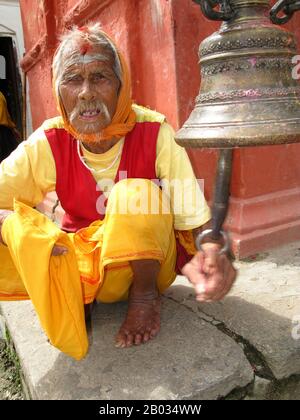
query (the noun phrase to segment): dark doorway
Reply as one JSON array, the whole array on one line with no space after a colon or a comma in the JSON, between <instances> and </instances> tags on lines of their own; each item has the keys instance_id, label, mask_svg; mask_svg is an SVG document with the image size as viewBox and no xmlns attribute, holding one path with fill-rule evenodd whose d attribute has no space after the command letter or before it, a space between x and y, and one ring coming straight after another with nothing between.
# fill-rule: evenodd
<instances>
[{"instance_id":1,"label":"dark doorway","mask_svg":"<svg viewBox=\"0 0 300 420\"><path fill-rule=\"evenodd\" d=\"M0 36L0 89L6 98L9 112L19 131L22 136L22 84L19 70L16 50L13 38L8 36Z\"/></svg>"}]
</instances>

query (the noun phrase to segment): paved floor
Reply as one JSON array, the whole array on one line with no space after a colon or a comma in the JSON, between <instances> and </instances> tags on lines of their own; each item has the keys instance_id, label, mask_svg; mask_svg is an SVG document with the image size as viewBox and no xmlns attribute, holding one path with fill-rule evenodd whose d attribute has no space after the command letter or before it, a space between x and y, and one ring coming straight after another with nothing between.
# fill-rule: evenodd
<instances>
[{"instance_id":1,"label":"paved floor","mask_svg":"<svg viewBox=\"0 0 300 420\"><path fill-rule=\"evenodd\" d=\"M232 291L221 303L200 304L195 301L193 291L184 277L179 277L165 295L163 302L162 327L159 337L145 345L128 349L116 349L113 344L113 338L126 312L126 303L110 305L98 304L93 314L89 354L83 361L77 362L59 352L48 343L30 302L2 302L0 308L13 340L20 359L26 383L33 399L179 399L217 399L223 397L255 399L267 398L271 389L292 389L294 399L300 399L300 339L300 242L283 247L236 264L239 269L239 277ZM298 386L289 385L289 380L295 380Z\"/></svg>"}]
</instances>

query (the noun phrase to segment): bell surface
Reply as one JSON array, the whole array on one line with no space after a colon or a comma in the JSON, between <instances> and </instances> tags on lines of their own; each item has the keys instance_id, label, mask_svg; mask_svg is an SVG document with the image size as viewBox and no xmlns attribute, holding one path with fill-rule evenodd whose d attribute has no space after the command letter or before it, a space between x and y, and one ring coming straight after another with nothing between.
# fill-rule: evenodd
<instances>
[{"instance_id":1,"label":"bell surface","mask_svg":"<svg viewBox=\"0 0 300 420\"><path fill-rule=\"evenodd\" d=\"M176 134L176 142L184 147L223 148L293 143L300 142L300 86L295 76L297 48L295 38L291 32L271 23L269 16L269 0L229 0L234 16L228 21L223 23L219 31L207 38L200 44L199 53L201 68L201 86L194 110L183 126Z\"/></svg>"}]
</instances>

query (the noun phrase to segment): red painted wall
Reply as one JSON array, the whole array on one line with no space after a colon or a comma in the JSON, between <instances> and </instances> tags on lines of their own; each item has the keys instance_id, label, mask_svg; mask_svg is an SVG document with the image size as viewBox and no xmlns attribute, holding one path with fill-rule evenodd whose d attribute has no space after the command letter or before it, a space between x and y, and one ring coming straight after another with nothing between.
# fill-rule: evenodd
<instances>
[{"instance_id":1,"label":"red painted wall","mask_svg":"<svg viewBox=\"0 0 300 420\"><path fill-rule=\"evenodd\" d=\"M203 17L198 5L189 0L56 0L20 0L21 5L26 51L22 67L27 73L30 86L30 95L34 129L46 119L57 114L51 90L51 60L60 35L66 27L76 24L82 25L91 20L101 22L103 27L115 40L127 58L131 70L133 86L133 97L137 102L158 110L166 115L168 119L176 129L186 120L194 105L194 100L199 91L200 81L200 70L198 64L198 49L200 42L220 27L220 23L210 21ZM234 250L238 256L244 256L296 239L300 239L300 166L298 160L300 145L289 145L234 150L234 160L231 193L231 205L226 225L232 233ZM205 179L205 193L207 198L211 200L213 188L217 155L217 150L188 150L197 176ZM300 13L286 26L295 33L300 46Z\"/></svg>"}]
</instances>

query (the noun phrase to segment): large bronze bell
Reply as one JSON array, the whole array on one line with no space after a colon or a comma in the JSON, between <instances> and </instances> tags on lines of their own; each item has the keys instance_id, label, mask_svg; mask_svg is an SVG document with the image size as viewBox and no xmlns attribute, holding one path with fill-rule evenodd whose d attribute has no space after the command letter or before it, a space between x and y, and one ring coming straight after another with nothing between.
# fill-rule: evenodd
<instances>
[{"instance_id":1,"label":"large bronze bell","mask_svg":"<svg viewBox=\"0 0 300 420\"><path fill-rule=\"evenodd\" d=\"M196 105L189 118L175 136L177 143L184 147L219 148L220 152L212 211L212 229L203 232L197 239L197 246L201 249L201 243L206 235L216 240L223 236L224 244L223 252L228 251L228 237L221 229L227 213L232 162L232 148L237 147L279 144L300 142L300 87L294 74L295 60L297 54L296 43L293 34L281 28L278 24L286 23L300 7L300 0L279 0L271 10L269 0L192 0L201 6L203 14L210 19L224 21L219 31L204 40L200 45L201 83L200 92L196 100Z\"/></svg>"},{"instance_id":2,"label":"large bronze bell","mask_svg":"<svg viewBox=\"0 0 300 420\"><path fill-rule=\"evenodd\" d=\"M219 12L220 20L226 19L219 30L201 43L199 51L202 78L200 92L196 100L196 105L189 118L176 135L176 141L183 147L202 147L226 148L300 142L300 85L293 76L294 59L297 53L295 39L292 33L270 22L269 0L229 0L223 3L223 12ZM193 0L202 5L203 13L207 14L207 5L219 1ZM216 19L215 15L207 15L211 18Z\"/></svg>"}]
</instances>

